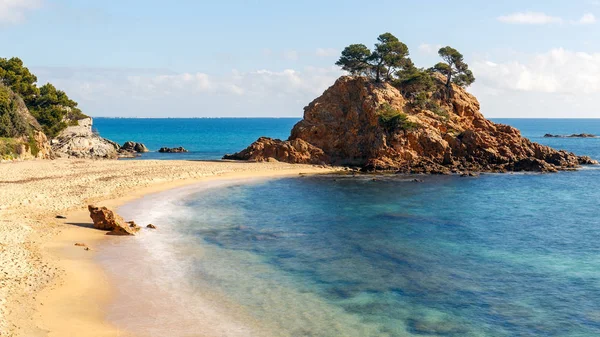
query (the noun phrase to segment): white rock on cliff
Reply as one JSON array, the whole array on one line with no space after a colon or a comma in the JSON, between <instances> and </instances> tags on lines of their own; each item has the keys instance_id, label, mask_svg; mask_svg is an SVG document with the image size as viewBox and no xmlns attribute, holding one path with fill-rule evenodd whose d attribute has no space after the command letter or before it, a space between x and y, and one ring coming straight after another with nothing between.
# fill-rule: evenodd
<instances>
[{"instance_id":1,"label":"white rock on cliff","mask_svg":"<svg viewBox=\"0 0 600 337\"><path fill-rule=\"evenodd\" d=\"M76 158L92 158L113 159L117 158L117 152L119 145L109 140L103 138L93 133L92 128L93 122L92 118L86 118L78 121L77 125L67 127L56 138L52 140L52 147L57 157Z\"/></svg>"}]
</instances>

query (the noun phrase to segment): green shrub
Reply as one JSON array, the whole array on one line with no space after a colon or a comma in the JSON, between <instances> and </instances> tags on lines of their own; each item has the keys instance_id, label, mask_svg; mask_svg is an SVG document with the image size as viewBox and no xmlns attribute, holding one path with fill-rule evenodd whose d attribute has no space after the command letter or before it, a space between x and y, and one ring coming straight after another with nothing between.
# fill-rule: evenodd
<instances>
[{"instance_id":1,"label":"green shrub","mask_svg":"<svg viewBox=\"0 0 600 337\"><path fill-rule=\"evenodd\" d=\"M29 134L30 128L28 123L23 116L18 113L17 109L17 105L13 96L9 89L3 86L0 86L0 137L17 137Z\"/></svg>"},{"instance_id":2,"label":"green shrub","mask_svg":"<svg viewBox=\"0 0 600 337\"><path fill-rule=\"evenodd\" d=\"M418 128L421 126L417 123L413 122L409 120L407 115L395 109L389 104L386 103L381 105L378 111L379 113L379 124L388 132L392 132L400 130L410 131Z\"/></svg>"},{"instance_id":3,"label":"green shrub","mask_svg":"<svg viewBox=\"0 0 600 337\"><path fill-rule=\"evenodd\" d=\"M77 120L88 117L77 107L77 103L69 98L65 92L56 89L52 84L48 83L38 88L36 84L37 78L25 67L20 59L16 58L7 59L5 58L0 58L0 83L4 84L15 93L21 96L30 112L39 122L47 136L54 137L69 125L77 124ZM0 90L0 109L6 110L5 102L10 101L11 93L7 94ZM8 119L0 112L0 124L4 125ZM21 126L12 121L10 129L17 129ZM0 136L5 135L10 127L5 127L0 132ZM22 134L27 134L27 130Z\"/></svg>"},{"instance_id":4,"label":"green shrub","mask_svg":"<svg viewBox=\"0 0 600 337\"><path fill-rule=\"evenodd\" d=\"M34 157L38 154L40 150L38 145L32 133L29 137L28 139L28 143L29 149L31 153Z\"/></svg>"},{"instance_id":5,"label":"green shrub","mask_svg":"<svg viewBox=\"0 0 600 337\"><path fill-rule=\"evenodd\" d=\"M437 102L430 100L426 103L426 109L431 111L445 120L449 119L450 116L448 112L445 108L440 106Z\"/></svg>"},{"instance_id":6,"label":"green shrub","mask_svg":"<svg viewBox=\"0 0 600 337\"><path fill-rule=\"evenodd\" d=\"M13 138L0 137L0 158L3 159L8 160L12 159L16 157L16 151L17 140Z\"/></svg>"}]
</instances>

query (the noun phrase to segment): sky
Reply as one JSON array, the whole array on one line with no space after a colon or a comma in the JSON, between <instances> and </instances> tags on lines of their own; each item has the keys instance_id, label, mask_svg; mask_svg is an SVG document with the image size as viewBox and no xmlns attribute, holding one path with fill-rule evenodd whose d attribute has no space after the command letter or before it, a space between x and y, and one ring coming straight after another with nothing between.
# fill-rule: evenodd
<instances>
[{"instance_id":1,"label":"sky","mask_svg":"<svg viewBox=\"0 0 600 337\"><path fill-rule=\"evenodd\" d=\"M536 118L600 118L600 0L490 1L383 0L374 2L347 0L260 1L222 0L218 1L158 0L0 0L0 57L20 57L38 78L39 85L50 82L77 101L84 112L92 116L125 117L302 117L304 107L344 74L335 64L343 47L353 43L362 43L371 47L380 33L390 32L408 45L413 62L419 67L430 67L439 61L437 49L449 45L461 51L477 80L468 90L478 98L485 117Z\"/></svg>"}]
</instances>

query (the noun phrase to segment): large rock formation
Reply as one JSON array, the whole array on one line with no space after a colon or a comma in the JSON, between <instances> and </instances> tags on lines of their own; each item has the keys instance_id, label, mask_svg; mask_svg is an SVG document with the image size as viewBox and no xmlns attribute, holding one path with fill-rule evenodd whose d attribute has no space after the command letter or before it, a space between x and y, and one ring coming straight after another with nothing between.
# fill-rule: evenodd
<instances>
[{"instance_id":1,"label":"large rock formation","mask_svg":"<svg viewBox=\"0 0 600 337\"><path fill-rule=\"evenodd\" d=\"M77 121L77 125L73 125L68 127L64 130L51 142L53 150L58 157L75 158L92 158L115 159L118 157L119 144L103 138L96 134L92 130L92 118L86 118Z\"/></svg>"},{"instance_id":2,"label":"large rock formation","mask_svg":"<svg viewBox=\"0 0 600 337\"><path fill-rule=\"evenodd\" d=\"M375 83L367 78L342 76L319 97L305 107L304 118L294 126L287 142L262 137L243 151L223 158L258 161L275 160L297 163L325 163L335 165L359 166L366 170L390 170L409 173L443 173L469 171L503 172L508 171L552 171L575 168L582 164L597 163L588 157L580 157L565 151L559 151L530 141L522 136L516 128L507 125L497 124L485 119L479 110L480 106L476 98L458 86L453 85L449 99L438 99L444 95L433 94L429 108L421 108L407 102L399 90L387 83ZM398 113L392 128L381 121L386 110ZM437 76L435 80L439 88L443 88L444 78Z\"/></svg>"}]
</instances>

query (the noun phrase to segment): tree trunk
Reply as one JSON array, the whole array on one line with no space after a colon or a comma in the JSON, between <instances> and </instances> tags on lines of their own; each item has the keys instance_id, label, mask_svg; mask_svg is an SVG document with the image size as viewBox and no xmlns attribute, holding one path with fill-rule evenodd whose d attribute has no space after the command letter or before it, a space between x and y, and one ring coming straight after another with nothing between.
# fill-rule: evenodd
<instances>
[{"instance_id":1,"label":"tree trunk","mask_svg":"<svg viewBox=\"0 0 600 337\"><path fill-rule=\"evenodd\" d=\"M446 99L449 100L450 98L451 80L452 72L450 71L447 76L446 87Z\"/></svg>"},{"instance_id":2,"label":"tree trunk","mask_svg":"<svg viewBox=\"0 0 600 337\"><path fill-rule=\"evenodd\" d=\"M381 81L380 78L381 68L383 64L383 61L381 61L377 64L376 69L376 82L380 82Z\"/></svg>"}]
</instances>

